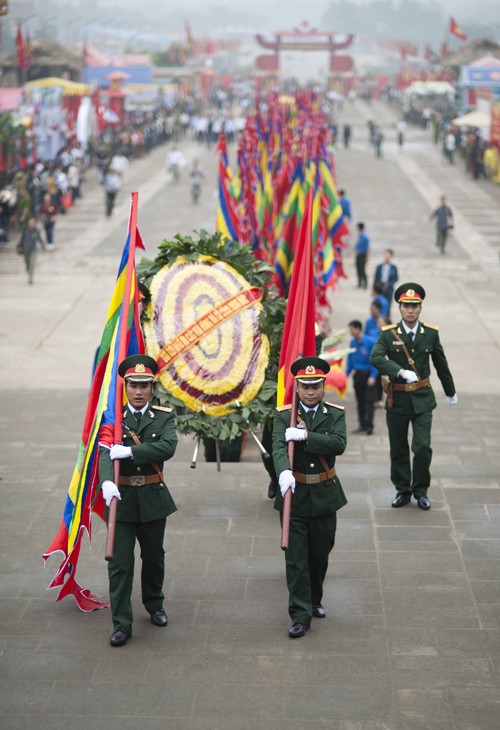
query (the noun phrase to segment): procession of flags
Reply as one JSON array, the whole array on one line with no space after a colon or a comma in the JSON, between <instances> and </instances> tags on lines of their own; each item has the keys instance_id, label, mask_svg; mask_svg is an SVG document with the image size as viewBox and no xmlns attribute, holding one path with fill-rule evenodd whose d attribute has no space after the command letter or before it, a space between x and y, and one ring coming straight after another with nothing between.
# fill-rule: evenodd
<instances>
[{"instance_id":1,"label":"procession of flags","mask_svg":"<svg viewBox=\"0 0 500 730\"><path fill-rule=\"evenodd\" d=\"M298 234L304 214L306 198L311 190L312 248L316 302L316 321L326 321L331 307L328 292L334 289L338 279L345 276L342 264L343 237L349 233L337 192L330 128L312 92L298 92L295 98L287 97L285 101L274 92L266 98L265 113L259 105L256 113L248 116L238 144L234 169L230 168L225 137L221 134L217 150L219 155L219 177L216 228L227 238L251 246L257 258L266 262L275 270L274 282L283 296L287 296L294 264Z\"/></svg>"},{"instance_id":2,"label":"procession of flags","mask_svg":"<svg viewBox=\"0 0 500 730\"><path fill-rule=\"evenodd\" d=\"M109 605L87 589L82 588L76 581L76 570L84 532L91 538L91 517L92 511L104 520L104 501L100 492L98 471L99 443L104 443L109 446L116 440L114 432L116 425L121 429L121 416L123 405L123 386L118 374L118 365L126 356L145 353L145 348L139 314L139 298L135 262L135 249L143 247L136 225L137 215L137 193L133 193L128 233L122 255L101 341L96 354L92 379L78 454L67 496L60 529L43 556L45 561L56 552L62 553L63 558L57 573L48 588L60 588L57 601L68 595L73 595L79 608L86 613Z\"/></svg>"}]
</instances>

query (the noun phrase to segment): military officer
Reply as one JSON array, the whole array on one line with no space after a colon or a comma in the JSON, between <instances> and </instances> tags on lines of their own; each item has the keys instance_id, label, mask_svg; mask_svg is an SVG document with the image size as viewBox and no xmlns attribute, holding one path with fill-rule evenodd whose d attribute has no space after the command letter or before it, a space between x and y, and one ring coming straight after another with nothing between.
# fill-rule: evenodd
<instances>
[{"instance_id":1,"label":"military officer","mask_svg":"<svg viewBox=\"0 0 500 730\"><path fill-rule=\"evenodd\" d=\"M337 519L335 514L347 501L335 469L336 456L341 455L346 447L346 426L344 408L323 401L325 379L330 367L322 358L305 357L296 360L290 368L295 379L298 399L297 424L290 424L291 405L280 407L275 412L273 430L273 456L280 487L275 500L275 508L282 513L284 497L289 488L292 492L289 546L285 552L286 574L289 597L289 614L293 623L289 631L290 638L301 638L310 627L311 617L324 618L326 614L322 604L324 578L327 571L329 555L334 545ZM290 465L287 444L290 440L295 442L294 462Z\"/></svg>"},{"instance_id":2,"label":"military officer","mask_svg":"<svg viewBox=\"0 0 500 730\"><path fill-rule=\"evenodd\" d=\"M167 516L177 511L173 499L165 483L162 471L163 463L174 455L177 443L175 415L172 408L150 405L154 377L158 370L157 362L147 355L135 355L122 360L118 372L124 379L127 402L123 410L123 444L116 444L108 448L100 444L99 472L103 495L108 508L113 497L118 498L114 553L108 564L111 609L114 630L110 638L111 646L123 646L131 636L133 619L131 597L134 569L134 551L136 538L140 545L142 562L141 580L142 602L154 626L166 627L169 619L163 607L164 555L163 540ZM120 460L120 474L118 486L113 480L113 462L116 458Z\"/></svg>"},{"instance_id":3,"label":"military officer","mask_svg":"<svg viewBox=\"0 0 500 730\"><path fill-rule=\"evenodd\" d=\"M386 414L390 444L391 480L398 492L391 505L397 508L409 503L413 495L422 510L430 510L431 502L427 494L430 482L432 412L437 404L430 382L430 358L434 366L450 405L455 406L458 401L452 376L440 340L437 326L420 322L420 318L425 291L418 283L404 283L396 289L394 297L399 306L402 319L399 323L384 326L371 352L370 363L389 379L386 402ZM411 468L408 440L408 431L410 423L412 427L411 450L413 454L413 468Z\"/></svg>"}]
</instances>

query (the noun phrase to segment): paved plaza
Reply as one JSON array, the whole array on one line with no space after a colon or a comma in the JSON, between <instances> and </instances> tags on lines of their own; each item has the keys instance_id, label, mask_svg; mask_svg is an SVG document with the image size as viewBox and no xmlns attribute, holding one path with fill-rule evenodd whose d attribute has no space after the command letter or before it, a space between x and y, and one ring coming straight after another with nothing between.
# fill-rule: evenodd
<instances>
[{"instance_id":1,"label":"paved plaza","mask_svg":"<svg viewBox=\"0 0 500 730\"><path fill-rule=\"evenodd\" d=\"M449 166L427 132L409 128L403 149L396 147L395 111L380 102L345 105L339 121L353 124L352 147L337 150L338 183L351 197L355 221L364 221L371 240L370 278L386 247L393 247L401 281L417 281L427 289L422 320L438 325L458 391L459 405L451 409L434 375L438 407L434 413L431 511L423 512L413 504L393 510L384 412L377 409L373 436L349 434L357 426L354 393L347 394L348 445L336 466L349 502L341 512L323 602L327 613L300 641L288 639L287 592L278 516L267 496L267 476L254 443L247 438L240 463L224 463L220 472L200 454L196 469L190 469L194 441L184 436L165 474L179 511L167 521L166 630L154 628L141 605L138 578L134 584L134 636L123 649L109 647L110 609L84 615L69 598L55 604L57 592L46 590L60 563L55 555L44 568L42 556L58 529L79 443L94 350L100 338L126 234L131 190L139 191L139 228L151 259L161 239L197 228L214 229L216 153L189 140L181 145L188 161L199 156L206 174L200 206L190 203L187 169L176 186L164 169L165 146L130 166L112 219L104 218L104 193L90 169L83 187L84 199L55 225L55 251L40 254L33 287L28 286L21 259L12 248L0 250L1 431L0 618L0 727L4 730L82 730L92 727L120 730L299 730L307 727L340 730L499 730L500 718L500 317L500 191L487 181L472 182L459 163ZM344 254L349 280L338 283L331 320L332 330L344 329L350 319L367 319L370 293L357 289L352 248ZM78 568L79 584L106 598L105 524L95 519L91 546L85 538ZM430 214L444 192L455 214L456 227L444 257L437 252ZM371 118L383 126L384 157L378 160L369 146L366 122Z\"/></svg>"}]
</instances>

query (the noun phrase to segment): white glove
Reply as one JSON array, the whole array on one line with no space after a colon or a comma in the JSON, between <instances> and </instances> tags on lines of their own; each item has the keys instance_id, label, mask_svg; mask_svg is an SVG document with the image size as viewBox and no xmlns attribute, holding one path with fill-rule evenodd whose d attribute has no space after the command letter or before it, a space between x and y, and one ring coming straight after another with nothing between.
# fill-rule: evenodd
<instances>
[{"instance_id":1,"label":"white glove","mask_svg":"<svg viewBox=\"0 0 500 730\"><path fill-rule=\"evenodd\" d=\"M457 394L452 395L454 396L447 396L449 405L453 407L457 405L458 401L458 397Z\"/></svg>"},{"instance_id":2,"label":"white glove","mask_svg":"<svg viewBox=\"0 0 500 730\"><path fill-rule=\"evenodd\" d=\"M109 507L112 499L115 497L119 500L121 500L121 496L119 491L115 483L109 480L105 480L102 484L101 488L106 505Z\"/></svg>"},{"instance_id":3,"label":"white glove","mask_svg":"<svg viewBox=\"0 0 500 730\"><path fill-rule=\"evenodd\" d=\"M307 430L303 428L290 427L285 430L285 437L286 441L302 441L306 440L307 434Z\"/></svg>"},{"instance_id":4,"label":"white glove","mask_svg":"<svg viewBox=\"0 0 500 730\"><path fill-rule=\"evenodd\" d=\"M291 470L287 469L280 473L279 478L279 484L281 493L283 498L290 487L293 494L295 490L295 479Z\"/></svg>"},{"instance_id":5,"label":"white glove","mask_svg":"<svg viewBox=\"0 0 500 730\"><path fill-rule=\"evenodd\" d=\"M132 458L132 449L128 446L124 446L120 444L114 444L110 450L110 457L112 460L117 459L121 459Z\"/></svg>"},{"instance_id":6,"label":"white glove","mask_svg":"<svg viewBox=\"0 0 500 730\"><path fill-rule=\"evenodd\" d=\"M409 384L413 383L418 382L418 378L415 372L414 372L410 370L402 370L400 374L401 377Z\"/></svg>"}]
</instances>

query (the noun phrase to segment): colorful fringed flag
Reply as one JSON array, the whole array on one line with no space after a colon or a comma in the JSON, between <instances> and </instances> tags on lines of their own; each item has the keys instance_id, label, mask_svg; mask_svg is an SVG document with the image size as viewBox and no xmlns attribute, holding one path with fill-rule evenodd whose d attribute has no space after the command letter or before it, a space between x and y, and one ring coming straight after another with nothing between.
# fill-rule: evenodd
<instances>
[{"instance_id":1,"label":"colorful fringed flag","mask_svg":"<svg viewBox=\"0 0 500 730\"><path fill-rule=\"evenodd\" d=\"M300 161L296 167L291 188L283 207L281 227L277 235L277 242L275 254L275 267L281 286L281 290L284 295L287 291L291 276L296 244L299 230L303 218L304 206L304 199L302 166Z\"/></svg>"},{"instance_id":2,"label":"colorful fringed flag","mask_svg":"<svg viewBox=\"0 0 500 730\"><path fill-rule=\"evenodd\" d=\"M218 192L216 214L216 230L221 232L224 238L242 243L247 243L243 240L241 218L237 201L232 190L233 175L229 165L225 135L222 131L218 141L217 150L219 157L219 171Z\"/></svg>"},{"instance_id":3,"label":"colorful fringed flag","mask_svg":"<svg viewBox=\"0 0 500 730\"><path fill-rule=\"evenodd\" d=\"M64 557L56 575L48 588L60 587L57 602L68 595L73 595L80 610L87 612L105 607L109 604L78 584L76 580L76 570L84 531L91 538L91 511L104 519L104 501L99 490L98 461L98 443L104 431L108 433L104 440L113 441L112 431L116 418L116 412L121 413L123 402L123 388L118 386L118 364L125 356L145 353L139 313L139 298L135 262L135 248L144 248L136 225L138 193L133 193L127 240L124 247L100 345L97 352L91 387L86 410L78 456L69 487L61 527L43 556L45 561L56 552L62 552Z\"/></svg>"}]
</instances>

